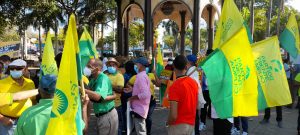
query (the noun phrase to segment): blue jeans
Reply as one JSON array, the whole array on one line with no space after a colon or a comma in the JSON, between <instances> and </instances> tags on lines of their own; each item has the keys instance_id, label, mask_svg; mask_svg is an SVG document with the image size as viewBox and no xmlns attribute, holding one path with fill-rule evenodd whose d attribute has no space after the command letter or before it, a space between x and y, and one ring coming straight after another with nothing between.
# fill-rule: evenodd
<instances>
[{"instance_id":1,"label":"blue jeans","mask_svg":"<svg viewBox=\"0 0 300 135\"><path fill-rule=\"evenodd\" d=\"M122 106L120 106L116 108L118 115L119 124L118 129L118 135L122 135L122 133L123 123L121 123L125 120L123 120L122 111Z\"/></svg>"},{"instance_id":2,"label":"blue jeans","mask_svg":"<svg viewBox=\"0 0 300 135\"><path fill-rule=\"evenodd\" d=\"M248 134L248 118L246 117L234 117L234 127L238 130L240 130L240 120L241 118L243 132L247 132Z\"/></svg>"},{"instance_id":3,"label":"blue jeans","mask_svg":"<svg viewBox=\"0 0 300 135\"><path fill-rule=\"evenodd\" d=\"M14 120L13 124L14 125L8 126L3 125L0 121L0 135L14 135L14 131L16 128L18 120Z\"/></svg>"},{"instance_id":4,"label":"blue jeans","mask_svg":"<svg viewBox=\"0 0 300 135\"><path fill-rule=\"evenodd\" d=\"M155 99L151 97L151 100L149 106L148 114L146 119L146 123L147 135L150 135L151 134L152 120L152 113L153 113L156 106L156 100Z\"/></svg>"}]
</instances>

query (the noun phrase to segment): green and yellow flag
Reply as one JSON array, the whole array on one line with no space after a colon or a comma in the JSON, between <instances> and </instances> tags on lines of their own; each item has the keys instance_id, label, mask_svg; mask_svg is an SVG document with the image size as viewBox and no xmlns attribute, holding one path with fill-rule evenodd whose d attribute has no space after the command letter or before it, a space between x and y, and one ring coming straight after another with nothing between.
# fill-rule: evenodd
<instances>
[{"instance_id":1,"label":"green and yellow flag","mask_svg":"<svg viewBox=\"0 0 300 135\"><path fill-rule=\"evenodd\" d=\"M253 55L252 52L246 29L242 28L225 43L220 49L216 49L207 59L200 64L201 68L203 69L208 81L208 85L210 92L210 97L218 115L221 118L227 118L241 116L257 116L258 114L257 100L258 94L257 85L257 78Z\"/></svg>"},{"instance_id":2,"label":"green and yellow flag","mask_svg":"<svg viewBox=\"0 0 300 135\"><path fill-rule=\"evenodd\" d=\"M41 72L42 74L40 75L45 75L50 74L57 75L58 73L58 71L55 59L53 45L52 47L52 42L50 32L48 32L46 42L43 53L41 67Z\"/></svg>"},{"instance_id":3,"label":"green and yellow flag","mask_svg":"<svg viewBox=\"0 0 300 135\"><path fill-rule=\"evenodd\" d=\"M64 46L63 53L57 80L55 95L53 101L53 105L51 113L50 119L46 133L48 135L65 135L66 133L74 135L81 134L83 129L81 117L81 111L80 109L81 105L79 92L78 85L77 62L76 57L76 52L79 52L78 40L77 33L75 17L74 15L71 15L70 18Z\"/></svg>"},{"instance_id":4,"label":"green and yellow flag","mask_svg":"<svg viewBox=\"0 0 300 135\"><path fill-rule=\"evenodd\" d=\"M258 106L260 110L264 109L268 107L280 106L289 104L292 102L288 83L284 67L282 63L282 59L279 45L277 36L273 36L273 37L267 39L253 44L252 49L255 60L256 69L259 80L260 85L259 92Z\"/></svg>"},{"instance_id":5,"label":"green and yellow flag","mask_svg":"<svg viewBox=\"0 0 300 135\"><path fill-rule=\"evenodd\" d=\"M98 58L98 54L96 48L90 35L86 28L84 26L84 30L81 36L79 43L80 50L81 64L81 68L84 69L84 68L87 64L91 58Z\"/></svg>"},{"instance_id":6,"label":"green and yellow flag","mask_svg":"<svg viewBox=\"0 0 300 135\"><path fill-rule=\"evenodd\" d=\"M298 25L294 14L292 13L289 18L286 28L284 30L280 35L279 40L282 47L284 49L294 58L296 58L300 51L300 41Z\"/></svg>"},{"instance_id":7,"label":"green and yellow flag","mask_svg":"<svg viewBox=\"0 0 300 135\"><path fill-rule=\"evenodd\" d=\"M164 68L163 61L163 59L161 49L159 44L157 48L156 64L156 72L159 77L161 73ZM156 44L156 43L157 42L153 43Z\"/></svg>"},{"instance_id":8,"label":"green and yellow flag","mask_svg":"<svg viewBox=\"0 0 300 135\"><path fill-rule=\"evenodd\" d=\"M252 38L250 34L249 28L247 23L244 21L242 16L233 0L225 0L223 6L220 19L218 23L217 28L216 34L213 46L213 49L219 48L226 42L234 35L243 27L245 27L247 31L248 39L250 42L251 44L252 42Z\"/></svg>"}]
</instances>

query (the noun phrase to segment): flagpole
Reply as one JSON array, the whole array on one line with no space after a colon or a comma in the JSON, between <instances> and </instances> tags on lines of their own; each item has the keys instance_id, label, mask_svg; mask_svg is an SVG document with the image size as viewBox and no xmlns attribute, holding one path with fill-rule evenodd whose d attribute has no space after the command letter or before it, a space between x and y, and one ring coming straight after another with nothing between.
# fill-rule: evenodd
<instances>
[{"instance_id":1,"label":"flagpole","mask_svg":"<svg viewBox=\"0 0 300 135\"><path fill-rule=\"evenodd\" d=\"M86 94L85 93L85 89L83 79L81 79L80 82L80 87L81 87L80 91L82 98L84 98Z\"/></svg>"}]
</instances>

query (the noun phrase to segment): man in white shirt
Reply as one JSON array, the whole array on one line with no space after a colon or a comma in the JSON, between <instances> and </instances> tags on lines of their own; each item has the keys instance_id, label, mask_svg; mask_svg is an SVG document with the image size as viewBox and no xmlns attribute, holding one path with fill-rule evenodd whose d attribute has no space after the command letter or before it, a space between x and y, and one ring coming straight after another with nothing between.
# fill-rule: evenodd
<instances>
[{"instance_id":1,"label":"man in white shirt","mask_svg":"<svg viewBox=\"0 0 300 135\"><path fill-rule=\"evenodd\" d=\"M198 99L197 103L198 103L197 107L196 116L195 131L195 135L200 135L199 127L200 117L200 112L201 108L203 108L205 103L206 103L203 97L202 90L199 78L199 74L198 70L196 66L197 58L195 55L188 55L187 58L188 62L186 68L187 66L187 70L186 75L190 77L196 81L198 85Z\"/></svg>"}]
</instances>

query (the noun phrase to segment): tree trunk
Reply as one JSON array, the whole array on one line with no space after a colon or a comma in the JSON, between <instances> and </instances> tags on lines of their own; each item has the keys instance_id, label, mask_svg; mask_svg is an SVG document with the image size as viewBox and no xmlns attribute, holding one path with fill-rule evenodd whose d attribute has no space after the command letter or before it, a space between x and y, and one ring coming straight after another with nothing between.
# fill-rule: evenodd
<instances>
[{"instance_id":1,"label":"tree trunk","mask_svg":"<svg viewBox=\"0 0 300 135\"><path fill-rule=\"evenodd\" d=\"M55 20L55 31L54 29L55 35L55 55L59 54L58 53L58 25L57 27L58 23L57 25L57 20Z\"/></svg>"},{"instance_id":2,"label":"tree trunk","mask_svg":"<svg viewBox=\"0 0 300 135\"><path fill-rule=\"evenodd\" d=\"M277 36L279 36L280 30L280 24L281 14L283 6L283 1L285 0L279 0L280 2L278 4L278 10L277 23L277 27L276 32Z\"/></svg>"},{"instance_id":3,"label":"tree trunk","mask_svg":"<svg viewBox=\"0 0 300 135\"><path fill-rule=\"evenodd\" d=\"M253 40L254 28L254 6L255 0L251 0L251 4L250 11L251 9L250 14L250 26L251 36Z\"/></svg>"},{"instance_id":4,"label":"tree trunk","mask_svg":"<svg viewBox=\"0 0 300 135\"><path fill-rule=\"evenodd\" d=\"M41 25L39 23L39 50L40 56L38 57L42 57L42 48L41 35Z\"/></svg>"},{"instance_id":5,"label":"tree trunk","mask_svg":"<svg viewBox=\"0 0 300 135\"><path fill-rule=\"evenodd\" d=\"M269 37L270 35L270 23L272 12L272 6L273 0L269 0L269 6L267 20L267 26L266 33L265 37Z\"/></svg>"},{"instance_id":6,"label":"tree trunk","mask_svg":"<svg viewBox=\"0 0 300 135\"><path fill-rule=\"evenodd\" d=\"M22 35L23 41L24 42L20 44L22 44L21 47L21 58L24 59L25 59L25 47L26 41L25 30Z\"/></svg>"},{"instance_id":7,"label":"tree trunk","mask_svg":"<svg viewBox=\"0 0 300 135\"><path fill-rule=\"evenodd\" d=\"M104 35L104 26L105 25L101 24L101 56L103 56L104 48L103 33Z\"/></svg>"}]
</instances>

